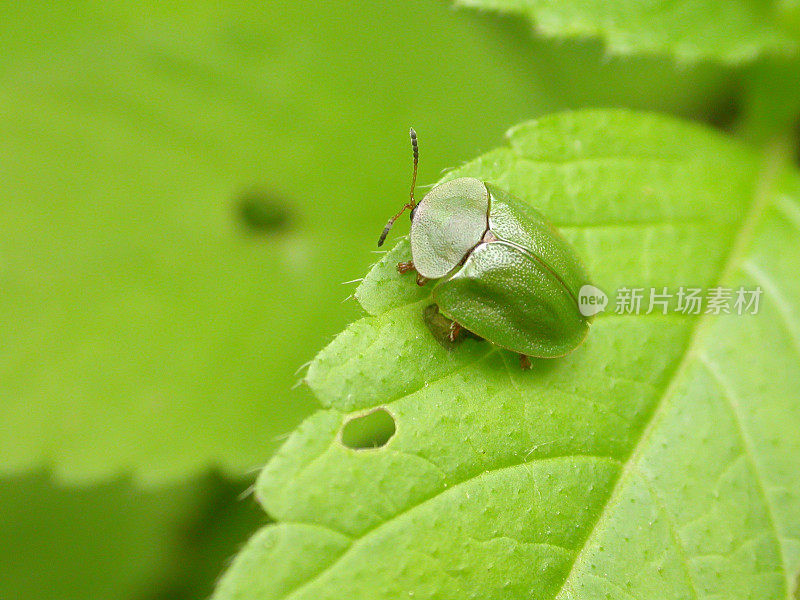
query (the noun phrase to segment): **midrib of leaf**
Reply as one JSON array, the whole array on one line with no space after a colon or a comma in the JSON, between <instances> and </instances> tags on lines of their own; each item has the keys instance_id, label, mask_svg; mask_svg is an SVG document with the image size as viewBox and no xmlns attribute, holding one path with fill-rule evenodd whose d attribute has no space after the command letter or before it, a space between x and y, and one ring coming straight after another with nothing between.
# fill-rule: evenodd
<instances>
[{"instance_id":1,"label":"midrib of leaf","mask_svg":"<svg viewBox=\"0 0 800 600\"><path fill-rule=\"evenodd\" d=\"M681 381L693 358L699 357L698 348L703 338L704 331L712 319L703 314L693 323L687 344L678 364L669 380L638 440L628 457L624 460L611 493L599 512L597 519L589 531L584 542L578 551L572 566L554 599L561 599L572 576L583 563L593 535L600 529L610 513L610 508L618 503L629 477L634 473L637 462L652 433L663 416L676 387ZM764 163L757 182L753 201L738 231L734 234L730 249L717 277L717 285L724 284L740 264L752 238L754 231L770 201L770 196L776 179L787 161L787 144L781 139L765 150ZM786 561L774 517L774 511L765 494L766 507L781 558L784 577L785 595L789 599L790 576L786 568ZM763 488L762 477L756 466L754 458L749 456L757 482ZM687 567L688 582L698 598L690 572ZM748 454L751 448L745 443L744 452ZM738 415L734 414L733 419L739 424ZM685 557L679 544L681 555Z\"/></svg>"}]
</instances>

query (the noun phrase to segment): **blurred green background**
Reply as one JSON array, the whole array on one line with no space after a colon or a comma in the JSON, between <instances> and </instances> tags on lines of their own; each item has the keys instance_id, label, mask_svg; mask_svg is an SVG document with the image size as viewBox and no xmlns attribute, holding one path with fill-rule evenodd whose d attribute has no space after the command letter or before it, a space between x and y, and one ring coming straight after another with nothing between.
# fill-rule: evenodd
<instances>
[{"instance_id":1,"label":"blurred green background","mask_svg":"<svg viewBox=\"0 0 800 600\"><path fill-rule=\"evenodd\" d=\"M403 3L159 2L3 3L0 9L0 182L4 191L0 217L0 424L0 599L202 599L239 546L266 517L246 491L254 476L287 433L316 406L297 370L361 311L349 295L372 261L378 233L405 198L410 173L409 124L420 133L422 184L501 142L504 130L522 120L558 109L586 106L622 106L660 110L728 127L746 102L747 71L653 57L608 57L599 41L542 41L524 20L454 8L442 0L411 0Z\"/></svg>"}]
</instances>

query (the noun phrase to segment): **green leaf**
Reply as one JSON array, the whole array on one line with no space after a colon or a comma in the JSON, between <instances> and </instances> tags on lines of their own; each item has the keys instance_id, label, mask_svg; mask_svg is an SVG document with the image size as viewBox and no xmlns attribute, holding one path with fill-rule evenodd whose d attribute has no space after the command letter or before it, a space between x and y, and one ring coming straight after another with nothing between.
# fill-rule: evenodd
<instances>
[{"instance_id":1,"label":"green leaf","mask_svg":"<svg viewBox=\"0 0 800 600\"><path fill-rule=\"evenodd\" d=\"M66 489L55 484L46 473L32 473L17 477L0 479L0 502L4 521L0 534L0 597L9 599L44 600L103 600L114 598L119 600L149 598L167 574L168 567L176 558L184 528L204 501L208 488L197 484L165 487L156 491L144 492L133 486L129 478L120 478L85 487Z\"/></svg>"},{"instance_id":2,"label":"green leaf","mask_svg":"<svg viewBox=\"0 0 800 600\"><path fill-rule=\"evenodd\" d=\"M410 174L406 129L413 123L421 133L424 178L495 144L508 124L552 108L596 102L644 106L700 115L726 87L725 76L708 68L684 70L658 60L605 61L597 44L568 44L556 49L527 43L528 32L516 24L454 12L445 3L418 0L375 7L372 2L329 3L241 2L103 2L90 0L73 7L46 2L4 3L0 11L0 124L0 180L4 194L0 248L0 420L11 434L0 436L0 474L48 464L59 479L89 480L126 470L152 482L186 477L214 463L237 473L262 465L282 437L314 409L310 393L291 391L295 370L359 313L355 302L342 302L354 289L340 284L363 274L379 229L404 195ZM642 79L656 83L638 90Z\"/></svg>"},{"instance_id":3,"label":"green leaf","mask_svg":"<svg viewBox=\"0 0 800 600\"><path fill-rule=\"evenodd\" d=\"M265 523L265 516L252 498L242 498L242 492L252 481L227 481L214 474L145 491L127 477L119 477L90 486L64 488L45 473L38 472L0 479L0 503L3 517L0 538L0 598L34 600L174 600L208 598L223 564L254 529Z\"/></svg>"},{"instance_id":4,"label":"green leaf","mask_svg":"<svg viewBox=\"0 0 800 600\"><path fill-rule=\"evenodd\" d=\"M752 61L764 55L796 55L800 47L800 29L796 25L797 7L790 2L734 0L684 0L664 3L627 0L600 2L580 0L455 0L458 5L496 10L527 16L538 32L547 37L596 37L602 39L611 54L657 53L672 56L681 61L710 60L733 64Z\"/></svg>"},{"instance_id":5,"label":"green leaf","mask_svg":"<svg viewBox=\"0 0 800 600\"><path fill-rule=\"evenodd\" d=\"M716 287L761 286L764 295L758 315L619 315L610 310L596 317L586 343L564 359L534 361L532 371L520 371L515 355L469 338L452 350L437 343L423 322L429 291L395 272L395 262L410 255L404 239L372 269L356 294L369 315L351 325L316 357L307 379L324 408L304 422L262 472L256 488L260 502L278 523L262 529L243 550L217 589L215 600L363 598L554 598L569 599L786 598L800 567L800 283L800 175L787 169L780 152L763 157L709 130L661 116L615 111L561 113L510 130L510 146L496 149L447 176L473 175L499 184L548 215L577 248L597 286L609 292L624 287ZM393 416L396 433L380 448L353 450L340 443L343 425L379 406Z\"/></svg>"},{"instance_id":6,"label":"green leaf","mask_svg":"<svg viewBox=\"0 0 800 600\"><path fill-rule=\"evenodd\" d=\"M794 137L798 134L797 128L800 123L800 60L789 61L773 60L764 60L747 70L743 83L743 115L738 127L740 134L756 143L762 143L777 135L791 135L794 129Z\"/></svg>"}]
</instances>

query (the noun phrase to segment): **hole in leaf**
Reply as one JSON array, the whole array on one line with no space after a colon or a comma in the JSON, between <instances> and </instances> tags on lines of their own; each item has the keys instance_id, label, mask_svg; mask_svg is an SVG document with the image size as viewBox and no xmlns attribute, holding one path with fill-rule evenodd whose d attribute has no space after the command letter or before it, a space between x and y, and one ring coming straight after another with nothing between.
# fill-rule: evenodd
<instances>
[{"instance_id":1,"label":"hole in leaf","mask_svg":"<svg viewBox=\"0 0 800 600\"><path fill-rule=\"evenodd\" d=\"M287 229L292 219L292 214L286 201L262 189L250 189L240 194L235 202L235 211L237 219L247 231L258 234L282 231Z\"/></svg>"},{"instance_id":2,"label":"hole in leaf","mask_svg":"<svg viewBox=\"0 0 800 600\"><path fill-rule=\"evenodd\" d=\"M341 441L347 447L353 449L373 449L382 447L390 440L396 430L394 418L387 410L381 408L364 415L349 420L344 426L341 433Z\"/></svg>"}]
</instances>

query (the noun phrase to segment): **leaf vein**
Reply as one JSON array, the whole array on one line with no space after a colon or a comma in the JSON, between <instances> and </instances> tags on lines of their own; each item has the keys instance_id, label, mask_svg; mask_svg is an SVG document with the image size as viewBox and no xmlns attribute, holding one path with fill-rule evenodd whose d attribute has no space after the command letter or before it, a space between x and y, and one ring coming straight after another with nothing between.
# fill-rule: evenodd
<instances>
[{"instance_id":1,"label":"leaf vein","mask_svg":"<svg viewBox=\"0 0 800 600\"><path fill-rule=\"evenodd\" d=\"M599 515L587 537L560 589L556 594L556 598L562 597L571 578L582 561L590 545L589 541L603 520L609 516L611 507L619 501L619 497L625 484L634 471L636 461L645 444L664 414L669 400L673 395L678 382L690 364L704 328L713 317L705 314L698 317L694 322L680 362L675 368L638 441L625 461L612 491L605 503L600 509ZM785 147L778 145L773 148L766 158L765 165L755 183L753 201L739 228L732 235L730 248L721 266L718 281L723 284L742 260L742 256L754 233L755 228L769 202L774 182L785 161Z\"/></svg>"},{"instance_id":2,"label":"leaf vein","mask_svg":"<svg viewBox=\"0 0 800 600\"><path fill-rule=\"evenodd\" d=\"M691 568L686 550L679 536L678 529L673 516L668 509L664 501L652 483L644 474L640 472L640 476L659 510L663 513L673 541L684 566L686 578L695 598L699 600L699 595L692 576Z\"/></svg>"},{"instance_id":3,"label":"leaf vein","mask_svg":"<svg viewBox=\"0 0 800 600\"><path fill-rule=\"evenodd\" d=\"M338 565L344 557L354 550L357 545L383 527L388 525L394 520L415 510L438 497L445 492L451 491L482 477L488 476L500 471L522 467L538 462L554 461L579 458L607 461L618 465L622 464L618 459L606 456L585 454L570 454L556 456L535 458L530 460L524 460L490 469L483 470L460 481L451 486L443 487L432 495L425 498L397 513L390 518L366 530L359 535L353 538L349 546L324 569L315 576L284 594L282 598L287 599L292 597L322 577Z\"/></svg>"},{"instance_id":4,"label":"leaf vein","mask_svg":"<svg viewBox=\"0 0 800 600\"><path fill-rule=\"evenodd\" d=\"M755 447L743 424L739 399L727 380L722 376L717 367L706 354L701 352L698 356L699 361L705 368L719 386L726 404L729 409L738 433L744 447L744 454L757 485L757 489L762 500L781 560L786 597L789 598L789 591L791 587L791 582L787 565L787 561L777 526L777 519L775 515L775 509L766 491L766 486L761 471L758 467L755 458Z\"/></svg>"},{"instance_id":5,"label":"leaf vein","mask_svg":"<svg viewBox=\"0 0 800 600\"><path fill-rule=\"evenodd\" d=\"M748 274L753 277L757 284L761 285L775 304L781 318L785 324L796 353L800 356L800 325L794 319L791 305L784 296L776 282L758 265L753 260L748 260L743 265L743 270Z\"/></svg>"}]
</instances>

